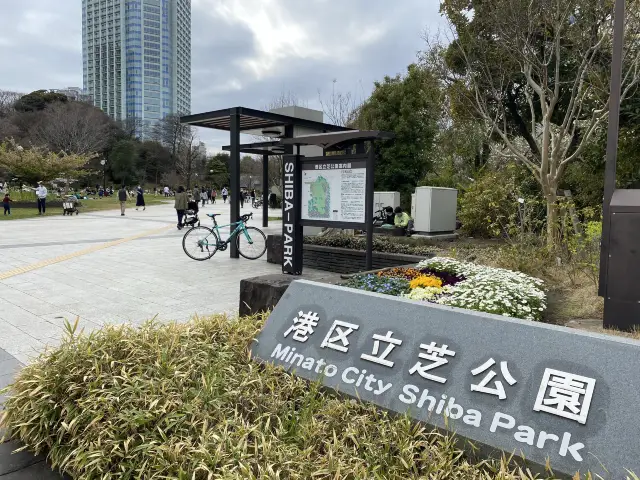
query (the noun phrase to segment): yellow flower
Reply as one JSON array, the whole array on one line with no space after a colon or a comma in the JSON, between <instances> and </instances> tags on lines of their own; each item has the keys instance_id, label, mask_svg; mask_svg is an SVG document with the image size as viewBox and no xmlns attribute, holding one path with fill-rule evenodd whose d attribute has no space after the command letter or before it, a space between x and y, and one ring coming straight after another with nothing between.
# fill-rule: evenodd
<instances>
[{"instance_id":1,"label":"yellow flower","mask_svg":"<svg viewBox=\"0 0 640 480\"><path fill-rule=\"evenodd\" d=\"M442 280L434 276L430 275L423 275L411 280L410 285L410 289L421 288L426 288L430 287L441 288L442 286Z\"/></svg>"}]
</instances>

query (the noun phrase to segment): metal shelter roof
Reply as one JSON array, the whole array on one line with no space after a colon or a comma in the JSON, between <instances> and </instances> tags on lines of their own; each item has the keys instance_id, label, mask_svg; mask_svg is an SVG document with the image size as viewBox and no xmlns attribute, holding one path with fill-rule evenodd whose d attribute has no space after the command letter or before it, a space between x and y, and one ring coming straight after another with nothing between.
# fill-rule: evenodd
<instances>
[{"instance_id":1,"label":"metal shelter roof","mask_svg":"<svg viewBox=\"0 0 640 480\"><path fill-rule=\"evenodd\" d=\"M395 137L394 133L390 132L373 130L368 131L352 130L344 131L306 135L293 138L284 138L280 140L283 145L312 145L320 147L324 149L338 149L342 146L346 146L361 142L382 139L391 139Z\"/></svg>"},{"instance_id":2,"label":"metal shelter roof","mask_svg":"<svg viewBox=\"0 0 640 480\"><path fill-rule=\"evenodd\" d=\"M263 129L292 125L306 128L331 132L339 132L352 130L349 128L290 116L243 107L235 107L197 114L189 115L181 117L181 123L200 127L231 131L231 114L240 114L240 131Z\"/></svg>"},{"instance_id":3,"label":"metal shelter roof","mask_svg":"<svg viewBox=\"0 0 640 480\"><path fill-rule=\"evenodd\" d=\"M285 152L284 145L279 141L270 141L266 142L260 142L248 144L243 144L239 145L240 152L242 153L264 155L281 155ZM231 151L231 145L221 147L223 151Z\"/></svg>"}]
</instances>

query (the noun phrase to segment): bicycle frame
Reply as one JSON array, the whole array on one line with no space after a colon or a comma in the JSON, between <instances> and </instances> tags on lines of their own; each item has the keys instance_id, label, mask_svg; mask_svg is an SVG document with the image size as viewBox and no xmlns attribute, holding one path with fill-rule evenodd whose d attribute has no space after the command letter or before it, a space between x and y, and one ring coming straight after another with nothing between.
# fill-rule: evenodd
<instances>
[{"instance_id":1,"label":"bicycle frame","mask_svg":"<svg viewBox=\"0 0 640 480\"><path fill-rule=\"evenodd\" d=\"M213 220L214 223L213 228L220 242L217 246L218 247L221 245L228 245L239 233L241 231L243 232L248 242L252 244L253 242L246 228L246 223L242 220L233 223L222 225L218 225L214 217ZM224 242L221 236L220 229L228 226L230 227L236 225L235 229L231 232L228 238Z\"/></svg>"}]
</instances>

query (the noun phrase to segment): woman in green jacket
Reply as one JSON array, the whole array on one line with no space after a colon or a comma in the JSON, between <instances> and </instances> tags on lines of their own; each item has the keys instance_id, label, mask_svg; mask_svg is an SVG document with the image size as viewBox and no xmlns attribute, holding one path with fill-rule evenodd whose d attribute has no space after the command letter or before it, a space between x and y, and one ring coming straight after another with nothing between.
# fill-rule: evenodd
<instances>
[{"instance_id":1,"label":"woman in green jacket","mask_svg":"<svg viewBox=\"0 0 640 480\"><path fill-rule=\"evenodd\" d=\"M402 228L406 236L410 236L413 232L413 221L409 215L400 207L396 207L395 211L394 226L397 228Z\"/></svg>"},{"instance_id":2,"label":"woman in green jacket","mask_svg":"<svg viewBox=\"0 0 640 480\"><path fill-rule=\"evenodd\" d=\"M177 227L179 230L183 228L183 218L188 205L187 195L183 186L179 186L176 194L175 195L175 200L174 207L177 213L178 221Z\"/></svg>"}]
</instances>

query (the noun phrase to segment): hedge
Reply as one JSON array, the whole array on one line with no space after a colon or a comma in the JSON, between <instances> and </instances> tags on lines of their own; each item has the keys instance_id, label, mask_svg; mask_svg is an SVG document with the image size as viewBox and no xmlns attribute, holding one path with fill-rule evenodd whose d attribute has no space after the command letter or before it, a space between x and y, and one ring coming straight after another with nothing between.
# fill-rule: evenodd
<instances>
[{"instance_id":1,"label":"hedge","mask_svg":"<svg viewBox=\"0 0 640 480\"><path fill-rule=\"evenodd\" d=\"M427 245L421 245L418 241L407 239L399 240L398 237L386 237L374 236L373 241L373 250L377 252L403 254L421 256L427 256L434 253L434 249ZM340 234L342 235L320 236L306 236L303 243L313 245L344 248L356 250L366 250L366 238Z\"/></svg>"}]
</instances>

